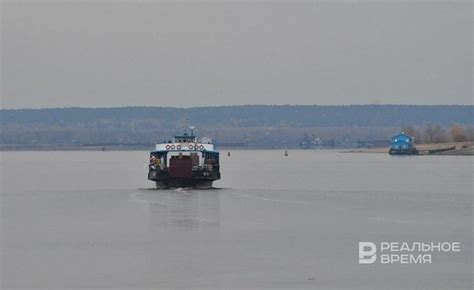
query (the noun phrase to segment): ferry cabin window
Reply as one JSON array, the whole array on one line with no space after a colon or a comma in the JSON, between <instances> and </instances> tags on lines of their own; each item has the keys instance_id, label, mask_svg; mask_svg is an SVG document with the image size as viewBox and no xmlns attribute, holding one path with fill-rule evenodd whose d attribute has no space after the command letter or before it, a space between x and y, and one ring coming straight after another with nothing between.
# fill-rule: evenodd
<instances>
[{"instance_id":1,"label":"ferry cabin window","mask_svg":"<svg viewBox=\"0 0 474 290\"><path fill-rule=\"evenodd\" d=\"M180 143L193 142L192 138L186 137L179 137L175 138L175 141L178 143Z\"/></svg>"}]
</instances>

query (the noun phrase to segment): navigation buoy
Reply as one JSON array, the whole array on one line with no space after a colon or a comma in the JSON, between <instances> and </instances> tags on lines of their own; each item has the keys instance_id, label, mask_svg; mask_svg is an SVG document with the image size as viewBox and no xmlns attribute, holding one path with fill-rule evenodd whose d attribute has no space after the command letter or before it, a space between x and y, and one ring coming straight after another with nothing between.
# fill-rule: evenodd
<instances>
[{"instance_id":1,"label":"navigation buoy","mask_svg":"<svg viewBox=\"0 0 474 290\"><path fill-rule=\"evenodd\" d=\"M289 151L285 150L284 156L288 156L288 152Z\"/></svg>"},{"instance_id":2,"label":"navigation buoy","mask_svg":"<svg viewBox=\"0 0 474 290\"><path fill-rule=\"evenodd\" d=\"M229 153L228 151L227 156L230 156L230 152Z\"/></svg>"}]
</instances>

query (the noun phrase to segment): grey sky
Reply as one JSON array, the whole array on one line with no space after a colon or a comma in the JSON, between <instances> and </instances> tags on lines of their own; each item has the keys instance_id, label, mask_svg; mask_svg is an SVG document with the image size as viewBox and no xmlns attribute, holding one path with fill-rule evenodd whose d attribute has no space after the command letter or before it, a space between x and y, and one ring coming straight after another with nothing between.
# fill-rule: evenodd
<instances>
[{"instance_id":1,"label":"grey sky","mask_svg":"<svg viewBox=\"0 0 474 290\"><path fill-rule=\"evenodd\" d=\"M7 108L38 107L147 105L160 106L189 106L251 104L353 104L376 103L407 104L472 104L472 1L426 2L363 2L359 1L331 2L225 2L81 1L31 2L2 0L2 107Z\"/></svg>"}]
</instances>

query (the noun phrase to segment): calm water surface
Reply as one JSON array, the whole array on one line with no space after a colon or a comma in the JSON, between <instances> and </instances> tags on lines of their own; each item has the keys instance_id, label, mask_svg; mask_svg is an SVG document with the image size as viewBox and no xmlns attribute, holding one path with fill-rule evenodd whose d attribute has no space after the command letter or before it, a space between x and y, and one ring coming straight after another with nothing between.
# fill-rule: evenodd
<instances>
[{"instance_id":1,"label":"calm water surface","mask_svg":"<svg viewBox=\"0 0 474 290\"><path fill-rule=\"evenodd\" d=\"M2 152L1 197L2 289L19 288L64 289L84 288L143 289L184 288L222 289L235 288L379 288L434 288L451 289L472 287L472 235L473 157L441 156L391 157L384 154L356 154L325 151L290 151L288 157L283 157L283 151L232 151L232 156L221 156L222 180L215 183L215 190L153 190L153 183L146 180L148 152ZM358 265L358 241L456 241L461 242L461 253L434 254L432 264L404 265Z\"/></svg>"}]
</instances>

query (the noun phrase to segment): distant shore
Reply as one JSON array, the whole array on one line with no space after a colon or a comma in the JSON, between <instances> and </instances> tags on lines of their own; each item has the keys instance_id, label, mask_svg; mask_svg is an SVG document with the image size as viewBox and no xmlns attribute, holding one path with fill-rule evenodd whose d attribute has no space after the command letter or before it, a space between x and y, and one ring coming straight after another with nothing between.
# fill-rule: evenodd
<instances>
[{"instance_id":1,"label":"distant shore","mask_svg":"<svg viewBox=\"0 0 474 290\"><path fill-rule=\"evenodd\" d=\"M426 144L417 144L416 147L419 151L425 151L437 149L450 148L454 147L455 149L445 151L437 153L430 155L451 155L470 156L474 156L474 142L469 141L467 142L450 142L446 143ZM379 147L377 148L369 148L348 150L343 152L356 153L381 153L388 154L390 148L386 147Z\"/></svg>"},{"instance_id":2,"label":"distant shore","mask_svg":"<svg viewBox=\"0 0 474 290\"><path fill-rule=\"evenodd\" d=\"M13 144L6 145L0 145L0 151L149 151L153 149L153 145L73 145L43 144L34 145ZM416 146L419 151L425 151L437 149L450 148L454 147L455 149L436 153L430 155L449 155L474 156L474 144L473 140L468 142L454 142L430 144L417 144ZM388 154L390 148L386 147L375 147L373 148L362 148L341 150L340 152L347 153L373 153ZM221 150L285 150L280 148L229 148L220 147ZM304 150L299 148L288 148L288 150Z\"/></svg>"},{"instance_id":3,"label":"distant shore","mask_svg":"<svg viewBox=\"0 0 474 290\"><path fill-rule=\"evenodd\" d=\"M28 145L24 144L7 144L5 145L0 145L0 151L149 151L154 149L155 145L121 145L117 144L111 145L71 145L49 144ZM219 149L226 150L247 150L243 147L219 147ZM260 148L248 148L251 149L262 149ZM279 150L285 150L283 149L276 149Z\"/></svg>"},{"instance_id":4,"label":"distant shore","mask_svg":"<svg viewBox=\"0 0 474 290\"><path fill-rule=\"evenodd\" d=\"M136 150L137 151L149 150L154 146L136 145L106 145L102 146L96 145L61 145L53 144L31 145L19 145L16 144L12 145L0 145L0 151L132 151Z\"/></svg>"}]
</instances>

